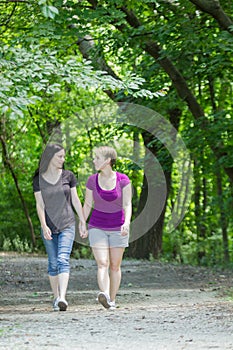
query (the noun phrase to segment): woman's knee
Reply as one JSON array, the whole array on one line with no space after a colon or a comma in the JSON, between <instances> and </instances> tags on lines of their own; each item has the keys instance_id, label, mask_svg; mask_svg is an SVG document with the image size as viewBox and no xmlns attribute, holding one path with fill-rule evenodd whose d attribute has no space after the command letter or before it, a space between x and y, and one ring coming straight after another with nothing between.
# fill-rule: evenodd
<instances>
[{"instance_id":1,"label":"woman's knee","mask_svg":"<svg viewBox=\"0 0 233 350\"><path fill-rule=\"evenodd\" d=\"M69 273L70 269L70 256L68 255L59 255L57 261L58 269L59 273Z\"/></svg>"},{"instance_id":2,"label":"woman's knee","mask_svg":"<svg viewBox=\"0 0 233 350\"><path fill-rule=\"evenodd\" d=\"M98 260L97 263L99 269L105 269L109 268L109 261L107 260Z\"/></svg>"},{"instance_id":3,"label":"woman's knee","mask_svg":"<svg viewBox=\"0 0 233 350\"><path fill-rule=\"evenodd\" d=\"M116 272L120 271L121 267L119 263L111 262L110 265L110 269L111 271Z\"/></svg>"},{"instance_id":4,"label":"woman's knee","mask_svg":"<svg viewBox=\"0 0 233 350\"><path fill-rule=\"evenodd\" d=\"M57 261L56 259L52 259L54 260L49 260L48 265L48 273L50 276L54 276L58 275L59 271Z\"/></svg>"}]
</instances>

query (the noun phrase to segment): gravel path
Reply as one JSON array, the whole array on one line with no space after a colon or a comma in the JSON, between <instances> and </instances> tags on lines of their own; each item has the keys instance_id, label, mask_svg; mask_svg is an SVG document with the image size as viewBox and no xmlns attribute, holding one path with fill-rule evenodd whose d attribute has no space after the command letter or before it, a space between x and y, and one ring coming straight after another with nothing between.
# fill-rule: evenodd
<instances>
[{"instance_id":1,"label":"gravel path","mask_svg":"<svg viewBox=\"0 0 233 350\"><path fill-rule=\"evenodd\" d=\"M0 258L0 295L1 299L0 308L0 349L9 350L65 349L86 350L128 350L155 350L208 349L233 350L233 302L229 300L226 293L232 287L233 277L233 272L227 271L221 271L215 272L208 269L162 264L158 262L153 263L142 261L124 261L122 268L122 284L117 298L118 308L113 311L108 311L96 302L97 285L96 280L96 266L93 260L71 260L71 275L67 297L69 304L67 312L52 312L51 307L51 294L46 273L47 261L45 257L10 255L1 253Z\"/></svg>"}]
</instances>

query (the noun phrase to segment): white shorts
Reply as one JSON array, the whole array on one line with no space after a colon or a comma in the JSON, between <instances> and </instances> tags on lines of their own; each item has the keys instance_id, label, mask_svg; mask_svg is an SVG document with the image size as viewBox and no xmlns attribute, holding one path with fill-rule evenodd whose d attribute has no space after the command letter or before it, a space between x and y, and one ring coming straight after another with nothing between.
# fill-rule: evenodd
<instances>
[{"instance_id":1,"label":"white shorts","mask_svg":"<svg viewBox=\"0 0 233 350\"><path fill-rule=\"evenodd\" d=\"M92 247L103 248L124 247L128 247L129 243L129 235L123 236L121 235L121 231L109 231L96 228L92 228L90 229L89 230L89 238L90 246Z\"/></svg>"}]
</instances>

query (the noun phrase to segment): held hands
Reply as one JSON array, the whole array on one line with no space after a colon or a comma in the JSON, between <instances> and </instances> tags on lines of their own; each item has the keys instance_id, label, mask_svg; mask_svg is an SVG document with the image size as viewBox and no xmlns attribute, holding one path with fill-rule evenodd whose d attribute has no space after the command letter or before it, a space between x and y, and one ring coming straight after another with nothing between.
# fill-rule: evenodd
<instances>
[{"instance_id":1,"label":"held hands","mask_svg":"<svg viewBox=\"0 0 233 350\"><path fill-rule=\"evenodd\" d=\"M80 221L79 224L79 229L80 237L83 238L83 239L88 237L88 232L86 226L86 222L84 222Z\"/></svg>"},{"instance_id":2,"label":"held hands","mask_svg":"<svg viewBox=\"0 0 233 350\"><path fill-rule=\"evenodd\" d=\"M123 236L127 236L129 233L129 229L130 225L125 223L121 226L121 235Z\"/></svg>"}]
</instances>

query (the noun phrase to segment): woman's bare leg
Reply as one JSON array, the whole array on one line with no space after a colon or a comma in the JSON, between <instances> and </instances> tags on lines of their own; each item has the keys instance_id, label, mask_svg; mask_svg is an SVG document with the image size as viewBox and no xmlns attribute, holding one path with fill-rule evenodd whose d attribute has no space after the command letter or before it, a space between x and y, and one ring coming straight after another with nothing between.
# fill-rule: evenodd
<instances>
[{"instance_id":1,"label":"woman's bare leg","mask_svg":"<svg viewBox=\"0 0 233 350\"><path fill-rule=\"evenodd\" d=\"M110 299L111 301L115 301L116 295L119 289L121 281L121 264L125 248L110 248Z\"/></svg>"},{"instance_id":2,"label":"woman's bare leg","mask_svg":"<svg viewBox=\"0 0 233 350\"><path fill-rule=\"evenodd\" d=\"M54 295L54 299L58 298L59 296L59 290L58 285L59 281L58 279L58 275L56 276L50 276L49 274L49 279L51 288Z\"/></svg>"},{"instance_id":3,"label":"woman's bare leg","mask_svg":"<svg viewBox=\"0 0 233 350\"><path fill-rule=\"evenodd\" d=\"M69 280L69 273L60 273L58 276L59 280L59 284L60 298L64 300L65 300L66 296L67 289Z\"/></svg>"},{"instance_id":4,"label":"woman's bare leg","mask_svg":"<svg viewBox=\"0 0 233 350\"><path fill-rule=\"evenodd\" d=\"M97 277L98 285L100 290L108 295L109 295L110 280L109 277L109 249L107 248L94 248L93 246L92 250L97 264L98 269L97 272Z\"/></svg>"}]
</instances>

